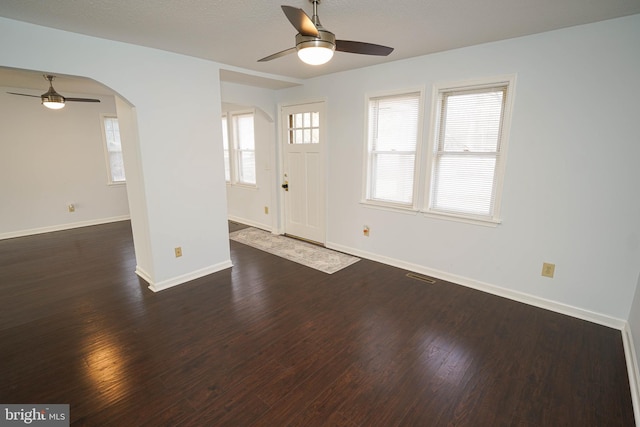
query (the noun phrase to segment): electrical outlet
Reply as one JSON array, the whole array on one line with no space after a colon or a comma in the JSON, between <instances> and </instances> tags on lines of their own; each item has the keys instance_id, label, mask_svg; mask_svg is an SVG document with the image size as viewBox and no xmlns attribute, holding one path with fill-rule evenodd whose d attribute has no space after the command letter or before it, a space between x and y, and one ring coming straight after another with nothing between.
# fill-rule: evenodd
<instances>
[{"instance_id":1,"label":"electrical outlet","mask_svg":"<svg viewBox=\"0 0 640 427\"><path fill-rule=\"evenodd\" d=\"M182 256L182 251L181 247L177 247L174 249L175 255L176 259L177 258Z\"/></svg>"},{"instance_id":2,"label":"electrical outlet","mask_svg":"<svg viewBox=\"0 0 640 427\"><path fill-rule=\"evenodd\" d=\"M264 212L265 214L269 214L269 207L267 206L264 207Z\"/></svg>"},{"instance_id":3,"label":"electrical outlet","mask_svg":"<svg viewBox=\"0 0 640 427\"><path fill-rule=\"evenodd\" d=\"M363 234L365 237L369 237L370 233L370 229L369 226L365 225L364 227L363 225Z\"/></svg>"},{"instance_id":4,"label":"electrical outlet","mask_svg":"<svg viewBox=\"0 0 640 427\"><path fill-rule=\"evenodd\" d=\"M69 204L68 207L68 212L71 213L75 212L75 205L73 204Z\"/></svg>"},{"instance_id":5,"label":"electrical outlet","mask_svg":"<svg viewBox=\"0 0 640 427\"><path fill-rule=\"evenodd\" d=\"M555 270L555 264L549 263L543 263L543 266L541 275L545 277L553 278Z\"/></svg>"}]
</instances>

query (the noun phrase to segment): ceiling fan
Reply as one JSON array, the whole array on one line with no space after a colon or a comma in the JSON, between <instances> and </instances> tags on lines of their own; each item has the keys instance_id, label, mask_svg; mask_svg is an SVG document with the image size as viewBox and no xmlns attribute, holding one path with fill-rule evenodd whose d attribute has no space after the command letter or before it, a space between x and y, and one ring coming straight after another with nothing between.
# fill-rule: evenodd
<instances>
[{"instance_id":1,"label":"ceiling fan","mask_svg":"<svg viewBox=\"0 0 640 427\"><path fill-rule=\"evenodd\" d=\"M394 49L390 47L362 42L342 40L336 40L335 35L321 26L317 11L319 0L309 0L313 5L313 15L311 19L302 9L284 5L280 6L285 15L298 32L296 36L296 46L271 55L261 59L257 62L266 62L297 51L298 56L302 61L311 65L320 65L329 61L336 50L342 52L382 56L388 56Z\"/></svg>"},{"instance_id":2,"label":"ceiling fan","mask_svg":"<svg viewBox=\"0 0 640 427\"><path fill-rule=\"evenodd\" d=\"M77 102L100 102L100 99L84 98L77 98L65 97L56 92L52 85L52 81L56 78L52 75L43 75L44 79L49 81L49 90L40 96L20 93L8 92L9 94L32 97L41 98L41 101L44 106L51 109L60 109L64 107L66 101Z\"/></svg>"}]
</instances>

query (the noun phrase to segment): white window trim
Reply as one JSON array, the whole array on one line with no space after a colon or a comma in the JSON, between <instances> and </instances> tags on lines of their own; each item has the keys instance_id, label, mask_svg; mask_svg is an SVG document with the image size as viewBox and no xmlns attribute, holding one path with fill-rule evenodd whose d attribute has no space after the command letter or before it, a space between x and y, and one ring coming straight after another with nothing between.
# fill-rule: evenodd
<instances>
[{"instance_id":1,"label":"white window trim","mask_svg":"<svg viewBox=\"0 0 640 427\"><path fill-rule=\"evenodd\" d=\"M433 85L430 127L426 165L426 176L425 180L423 205L421 212L426 216L442 219L494 227L502 222L501 214L502 194L509 141L510 130L515 92L516 74L506 75L462 81L437 83ZM504 103L503 120L501 131L501 143L496 172L494 208L493 215L489 217L469 215L430 210L430 202L432 182L432 173L434 161L434 152L438 139L437 132L440 112L439 103L440 93L453 90L477 89L485 87L490 88L499 85L507 85L506 98Z\"/></svg>"},{"instance_id":2,"label":"white window trim","mask_svg":"<svg viewBox=\"0 0 640 427\"><path fill-rule=\"evenodd\" d=\"M254 107L249 109L231 110L221 112L222 114L221 119L226 117L227 121L227 133L229 146L230 180L226 182L227 186L231 186L235 187L255 190L258 189L257 176L257 154L255 132L256 111ZM255 168L256 178L256 183L254 184L241 181L238 180L239 173L238 150L236 146L235 133L233 129L233 117L234 115L252 114L254 121L254 148L253 152L256 157L256 164Z\"/></svg>"},{"instance_id":3,"label":"white window trim","mask_svg":"<svg viewBox=\"0 0 640 427\"><path fill-rule=\"evenodd\" d=\"M231 146L231 142L229 139L229 112L222 112L221 121L221 126L223 126L222 140L223 150L223 161L224 159L224 150L225 152L224 143L224 135L226 130L229 158L229 164L224 165L225 169L229 166L229 179L226 178L226 172L225 175L225 181L227 185L231 185L231 181L233 177L232 166L232 161L233 151ZM224 118L224 124L222 123Z\"/></svg>"},{"instance_id":4,"label":"white window trim","mask_svg":"<svg viewBox=\"0 0 640 427\"><path fill-rule=\"evenodd\" d=\"M107 186L119 186L126 185L126 176L124 181L114 181L112 177L110 159L110 154L108 150L107 143L106 131L105 126L105 119L110 118L117 119L117 116L113 114L101 113L100 116L100 126L102 137L102 144L104 155L105 163L107 178Z\"/></svg>"},{"instance_id":5,"label":"white window trim","mask_svg":"<svg viewBox=\"0 0 640 427\"><path fill-rule=\"evenodd\" d=\"M424 120L425 89L423 85L419 87L407 88L400 90L391 90L366 93L364 100L364 140L362 178L361 199L359 203L367 207L407 213L415 213L419 212L420 200L420 181L422 161L422 148ZM396 203L368 198L370 173L369 175L369 103L372 98L383 97L401 96L413 93L419 93L418 118L413 185L412 204Z\"/></svg>"}]
</instances>

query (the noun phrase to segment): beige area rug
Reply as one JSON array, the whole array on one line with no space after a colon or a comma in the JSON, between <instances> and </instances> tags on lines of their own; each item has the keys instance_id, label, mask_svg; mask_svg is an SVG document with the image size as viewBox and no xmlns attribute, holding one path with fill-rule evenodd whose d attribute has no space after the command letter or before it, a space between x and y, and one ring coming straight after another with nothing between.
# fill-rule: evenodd
<instances>
[{"instance_id":1,"label":"beige area rug","mask_svg":"<svg viewBox=\"0 0 640 427\"><path fill-rule=\"evenodd\" d=\"M251 227L240 230L230 233L230 239L298 263L324 272L330 274L334 273L360 260L361 259L352 256L299 240L283 236L273 234L269 232Z\"/></svg>"}]
</instances>

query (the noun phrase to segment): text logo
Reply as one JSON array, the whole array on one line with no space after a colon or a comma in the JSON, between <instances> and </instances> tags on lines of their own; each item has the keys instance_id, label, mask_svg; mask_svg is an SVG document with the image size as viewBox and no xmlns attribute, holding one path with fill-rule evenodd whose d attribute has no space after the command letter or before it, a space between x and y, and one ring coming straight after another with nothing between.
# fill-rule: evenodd
<instances>
[{"instance_id":1,"label":"text logo","mask_svg":"<svg viewBox=\"0 0 640 427\"><path fill-rule=\"evenodd\" d=\"M0 427L11 426L27 426L31 425L41 427L69 427L70 423L70 418L69 405L65 404L0 404Z\"/></svg>"}]
</instances>

